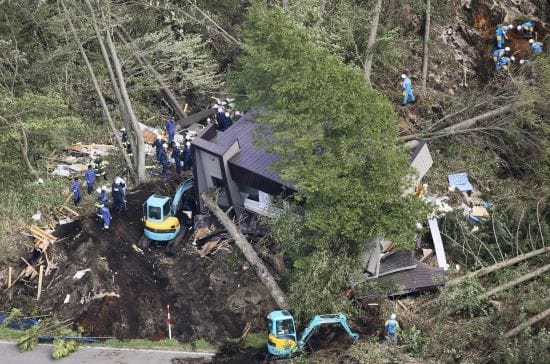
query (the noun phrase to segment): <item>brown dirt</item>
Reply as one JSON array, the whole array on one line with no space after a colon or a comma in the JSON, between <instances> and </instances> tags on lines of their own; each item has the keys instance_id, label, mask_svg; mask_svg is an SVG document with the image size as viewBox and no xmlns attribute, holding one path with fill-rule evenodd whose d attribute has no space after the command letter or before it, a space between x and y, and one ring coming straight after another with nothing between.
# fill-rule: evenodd
<instances>
[{"instance_id":1,"label":"brown dirt","mask_svg":"<svg viewBox=\"0 0 550 364\"><path fill-rule=\"evenodd\" d=\"M195 248L182 241L175 255L168 256L163 248L149 248L143 255L133 249L142 234L141 211L143 202L152 192L173 191L175 183L163 184L147 184L128 194L127 211L119 215L115 213L110 230L105 233L92 216L85 216L71 224L61 225L54 234L63 241L56 244L49 256L54 256L59 268L51 287L45 290L41 302L42 312L53 313L61 319L70 318L85 329L85 334L92 336L114 336L121 339L140 338L160 339L167 336L166 319L166 305L170 304L173 325L172 334L183 342L190 342L197 339L205 339L211 342L221 342L224 338L239 337L247 322L252 322L252 330L264 330L264 318L275 306L264 286L259 282L251 269L243 269L243 261L236 251L231 253L222 251L202 259L196 254ZM23 301L35 294L34 287L23 289L19 299ZM81 280L72 279L75 272L87 268L92 269ZM114 292L120 296L91 299L97 294ZM62 304L67 294L71 294L70 303ZM45 284L49 283L51 278L46 276Z\"/></svg>"}]
</instances>

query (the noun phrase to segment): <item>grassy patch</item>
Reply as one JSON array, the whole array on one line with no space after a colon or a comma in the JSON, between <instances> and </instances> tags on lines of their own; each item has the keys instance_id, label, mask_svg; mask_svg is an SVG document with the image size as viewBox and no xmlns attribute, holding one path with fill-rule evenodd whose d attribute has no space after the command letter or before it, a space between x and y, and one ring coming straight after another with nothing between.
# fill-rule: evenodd
<instances>
[{"instance_id":1,"label":"grassy patch","mask_svg":"<svg viewBox=\"0 0 550 364\"><path fill-rule=\"evenodd\" d=\"M246 347L258 349L266 347L267 343L267 333L265 332L261 332L259 333L249 333L246 338L244 342L244 347ZM237 343L241 340L238 338L232 338L234 339L229 339L230 342L234 342Z\"/></svg>"},{"instance_id":2,"label":"grassy patch","mask_svg":"<svg viewBox=\"0 0 550 364\"><path fill-rule=\"evenodd\" d=\"M25 331L21 330L16 330L0 326L0 339L17 339L24 335Z\"/></svg>"},{"instance_id":3,"label":"grassy patch","mask_svg":"<svg viewBox=\"0 0 550 364\"><path fill-rule=\"evenodd\" d=\"M98 346L105 346L117 348L153 349L166 349L192 351L215 351L216 347L212 344L206 341L201 339L194 342L184 344L179 342L175 339L164 339L157 341L153 341L145 339L137 339L125 340L111 339L99 344L94 344Z\"/></svg>"}]
</instances>

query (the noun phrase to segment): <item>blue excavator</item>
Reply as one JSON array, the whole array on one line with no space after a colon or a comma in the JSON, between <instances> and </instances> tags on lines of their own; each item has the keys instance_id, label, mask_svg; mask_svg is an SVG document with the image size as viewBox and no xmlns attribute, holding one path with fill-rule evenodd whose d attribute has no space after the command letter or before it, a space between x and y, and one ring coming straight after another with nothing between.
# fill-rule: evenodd
<instances>
[{"instance_id":1,"label":"blue excavator","mask_svg":"<svg viewBox=\"0 0 550 364\"><path fill-rule=\"evenodd\" d=\"M268 341L267 348L269 354L275 357L279 357L290 356L304 349L307 343L315 329L320 326L334 324L341 325L348 334L356 341L359 339L359 335L352 330L348 324L346 316L342 313L334 314L317 315L311 320L298 339L295 327L295 322L293 317L287 310L278 310L270 313L267 318L268 334Z\"/></svg>"},{"instance_id":2,"label":"blue excavator","mask_svg":"<svg viewBox=\"0 0 550 364\"><path fill-rule=\"evenodd\" d=\"M155 241L161 243L168 243L167 248L168 251L173 250L184 234L181 230L181 222L177 215L184 197L185 192L189 190L193 187L193 179L191 178L179 184L176 190L173 198L154 194L149 197L143 205L143 212L144 234L138 244L141 248L145 248L149 246L150 241ZM190 219L192 217L186 216Z\"/></svg>"}]
</instances>

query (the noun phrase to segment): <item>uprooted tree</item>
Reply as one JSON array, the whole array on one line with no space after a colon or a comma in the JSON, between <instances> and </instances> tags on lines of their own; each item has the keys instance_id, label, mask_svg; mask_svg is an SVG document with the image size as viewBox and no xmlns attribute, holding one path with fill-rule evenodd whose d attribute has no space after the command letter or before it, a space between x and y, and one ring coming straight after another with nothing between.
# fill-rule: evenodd
<instances>
[{"instance_id":1,"label":"uprooted tree","mask_svg":"<svg viewBox=\"0 0 550 364\"><path fill-rule=\"evenodd\" d=\"M274 234L292 260L296 269L291 287L291 300L299 304L298 314L311 314L315 310L341 308L341 293L356 265L358 256L368 238L375 235L382 235L401 246L407 245L414 235L414 223L424 212L422 203L414 197L401 197L405 177L409 171L406 155L400 146L392 123L396 116L388 100L366 85L359 71L342 63L339 59L310 41L306 28L299 26L284 12L259 5L251 8L244 33L245 56L241 59L242 69L233 78L233 87L238 95L247 95L246 106L266 110L258 116L258 122L271 130L273 135L269 143L261 142L268 150L278 153L281 157L275 167L284 180L293 182L299 192L292 197L295 207L289 209L273 225ZM306 300L312 304L303 305Z\"/></svg>"}]
</instances>

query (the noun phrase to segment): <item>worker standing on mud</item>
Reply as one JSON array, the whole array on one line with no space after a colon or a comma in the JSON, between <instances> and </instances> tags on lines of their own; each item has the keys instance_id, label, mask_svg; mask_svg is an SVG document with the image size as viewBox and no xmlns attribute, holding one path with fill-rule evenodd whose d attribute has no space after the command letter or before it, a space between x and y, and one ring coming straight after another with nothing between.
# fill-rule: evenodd
<instances>
[{"instance_id":1,"label":"worker standing on mud","mask_svg":"<svg viewBox=\"0 0 550 364\"><path fill-rule=\"evenodd\" d=\"M81 199L82 193L78 180L78 177L75 177L70 187L70 192L73 193L73 200L75 208L79 203Z\"/></svg>"},{"instance_id":2,"label":"worker standing on mud","mask_svg":"<svg viewBox=\"0 0 550 364\"><path fill-rule=\"evenodd\" d=\"M178 175L181 173L181 153L180 148L179 150L180 144L177 142L176 142L173 149L172 150L172 155L171 155L174 160L175 164L176 172Z\"/></svg>"},{"instance_id":3,"label":"worker standing on mud","mask_svg":"<svg viewBox=\"0 0 550 364\"><path fill-rule=\"evenodd\" d=\"M103 224L103 228L104 230L108 230L110 225L111 219L112 221L112 216L107 206L103 206L100 210L100 213L102 218Z\"/></svg>"},{"instance_id":4,"label":"worker standing on mud","mask_svg":"<svg viewBox=\"0 0 550 364\"><path fill-rule=\"evenodd\" d=\"M154 141L153 145L155 148L156 155L157 161L159 164L161 163L160 158L160 154L162 149L162 145L163 145L161 136L158 134L157 134L155 142Z\"/></svg>"},{"instance_id":5,"label":"worker standing on mud","mask_svg":"<svg viewBox=\"0 0 550 364\"><path fill-rule=\"evenodd\" d=\"M171 145L174 140L175 134L175 122L173 117L171 117L167 120L166 127L166 128L168 136L168 144Z\"/></svg>"},{"instance_id":6,"label":"worker standing on mud","mask_svg":"<svg viewBox=\"0 0 550 364\"><path fill-rule=\"evenodd\" d=\"M384 326L385 330L387 333L387 339L389 344L392 345L397 345L397 335L400 330L400 327L398 322L396 319L396 314L391 314L390 318L386 321Z\"/></svg>"},{"instance_id":7,"label":"worker standing on mud","mask_svg":"<svg viewBox=\"0 0 550 364\"><path fill-rule=\"evenodd\" d=\"M184 170L186 171L191 169L192 167L192 159L191 146L191 142L188 141L182 153L184 165Z\"/></svg>"},{"instance_id":8,"label":"worker standing on mud","mask_svg":"<svg viewBox=\"0 0 550 364\"><path fill-rule=\"evenodd\" d=\"M97 203L100 204L107 206L108 205L108 201L107 186L102 186L100 190L99 188L97 192L98 192Z\"/></svg>"},{"instance_id":9,"label":"worker standing on mud","mask_svg":"<svg viewBox=\"0 0 550 364\"><path fill-rule=\"evenodd\" d=\"M495 63L499 61L500 58L506 55L507 55L511 48L507 47L503 49L498 49L494 51L493 50L492 57L493 55L493 60Z\"/></svg>"},{"instance_id":10,"label":"worker standing on mud","mask_svg":"<svg viewBox=\"0 0 550 364\"><path fill-rule=\"evenodd\" d=\"M113 203L115 211L120 212L118 213L122 212L124 206L123 199L123 193L122 193L120 184L121 180L120 177L116 176L115 179L112 184L112 193Z\"/></svg>"},{"instance_id":11,"label":"worker standing on mud","mask_svg":"<svg viewBox=\"0 0 550 364\"><path fill-rule=\"evenodd\" d=\"M535 41L534 39L530 39L529 42L531 46L532 51L536 54L539 54L543 52L543 44L540 42Z\"/></svg>"},{"instance_id":12,"label":"worker standing on mud","mask_svg":"<svg viewBox=\"0 0 550 364\"><path fill-rule=\"evenodd\" d=\"M406 106L408 102L409 97L410 99L411 104L415 104L415 98L412 91L412 83L410 79L406 74L402 74L401 76L402 82L401 81L403 99L402 106Z\"/></svg>"},{"instance_id":13,"label":"worker standing on mud","mask_svg":"<svg viewBox=\"0 0 550 364\"><path fill-rule=\"evenodd\" d=\"M513 24L511 24L507 26L501 26L496 29L496 34L497 48L501 49L505 42L508 38L507 36L507 32L513 28Z\"/></svg>"},{"instance_id":14,"label":"worker standing on mud","mask_svg":"<svg viewBox=\"0 0 550 364\"><path fill-rule=\"evenodd\" d=\"M87 184L87 190L89 195L91 194L94 188L94 186L96 178L96 174L91 164L87 166L89 167L85 173L85 177Z\"/></svg>"},{"instance_id":15,"label":"worker standing on mud","mask_svg":"<svg viewBox=\"0 0 550 364\"><path fill-rule=\"evenodd\" d=\"M163 176L167 176L168 174L168 161L167 152L168 144L164 143L162 146L162 150L161 148L159 159L162 166L162 174Z\"/></svg>"},{"instance_id":16,"label":"worker standing on mud","mask_svg":"<svg viewBox=\"0 0 550 364\"><path fill-rule=\"evenodd\" d=\"M503 70L507 71L509 67L511 60L509 57L503 56L505 57L501 57L495 65L497 71L502 70Z\"/></svg>"}]
</instances>

